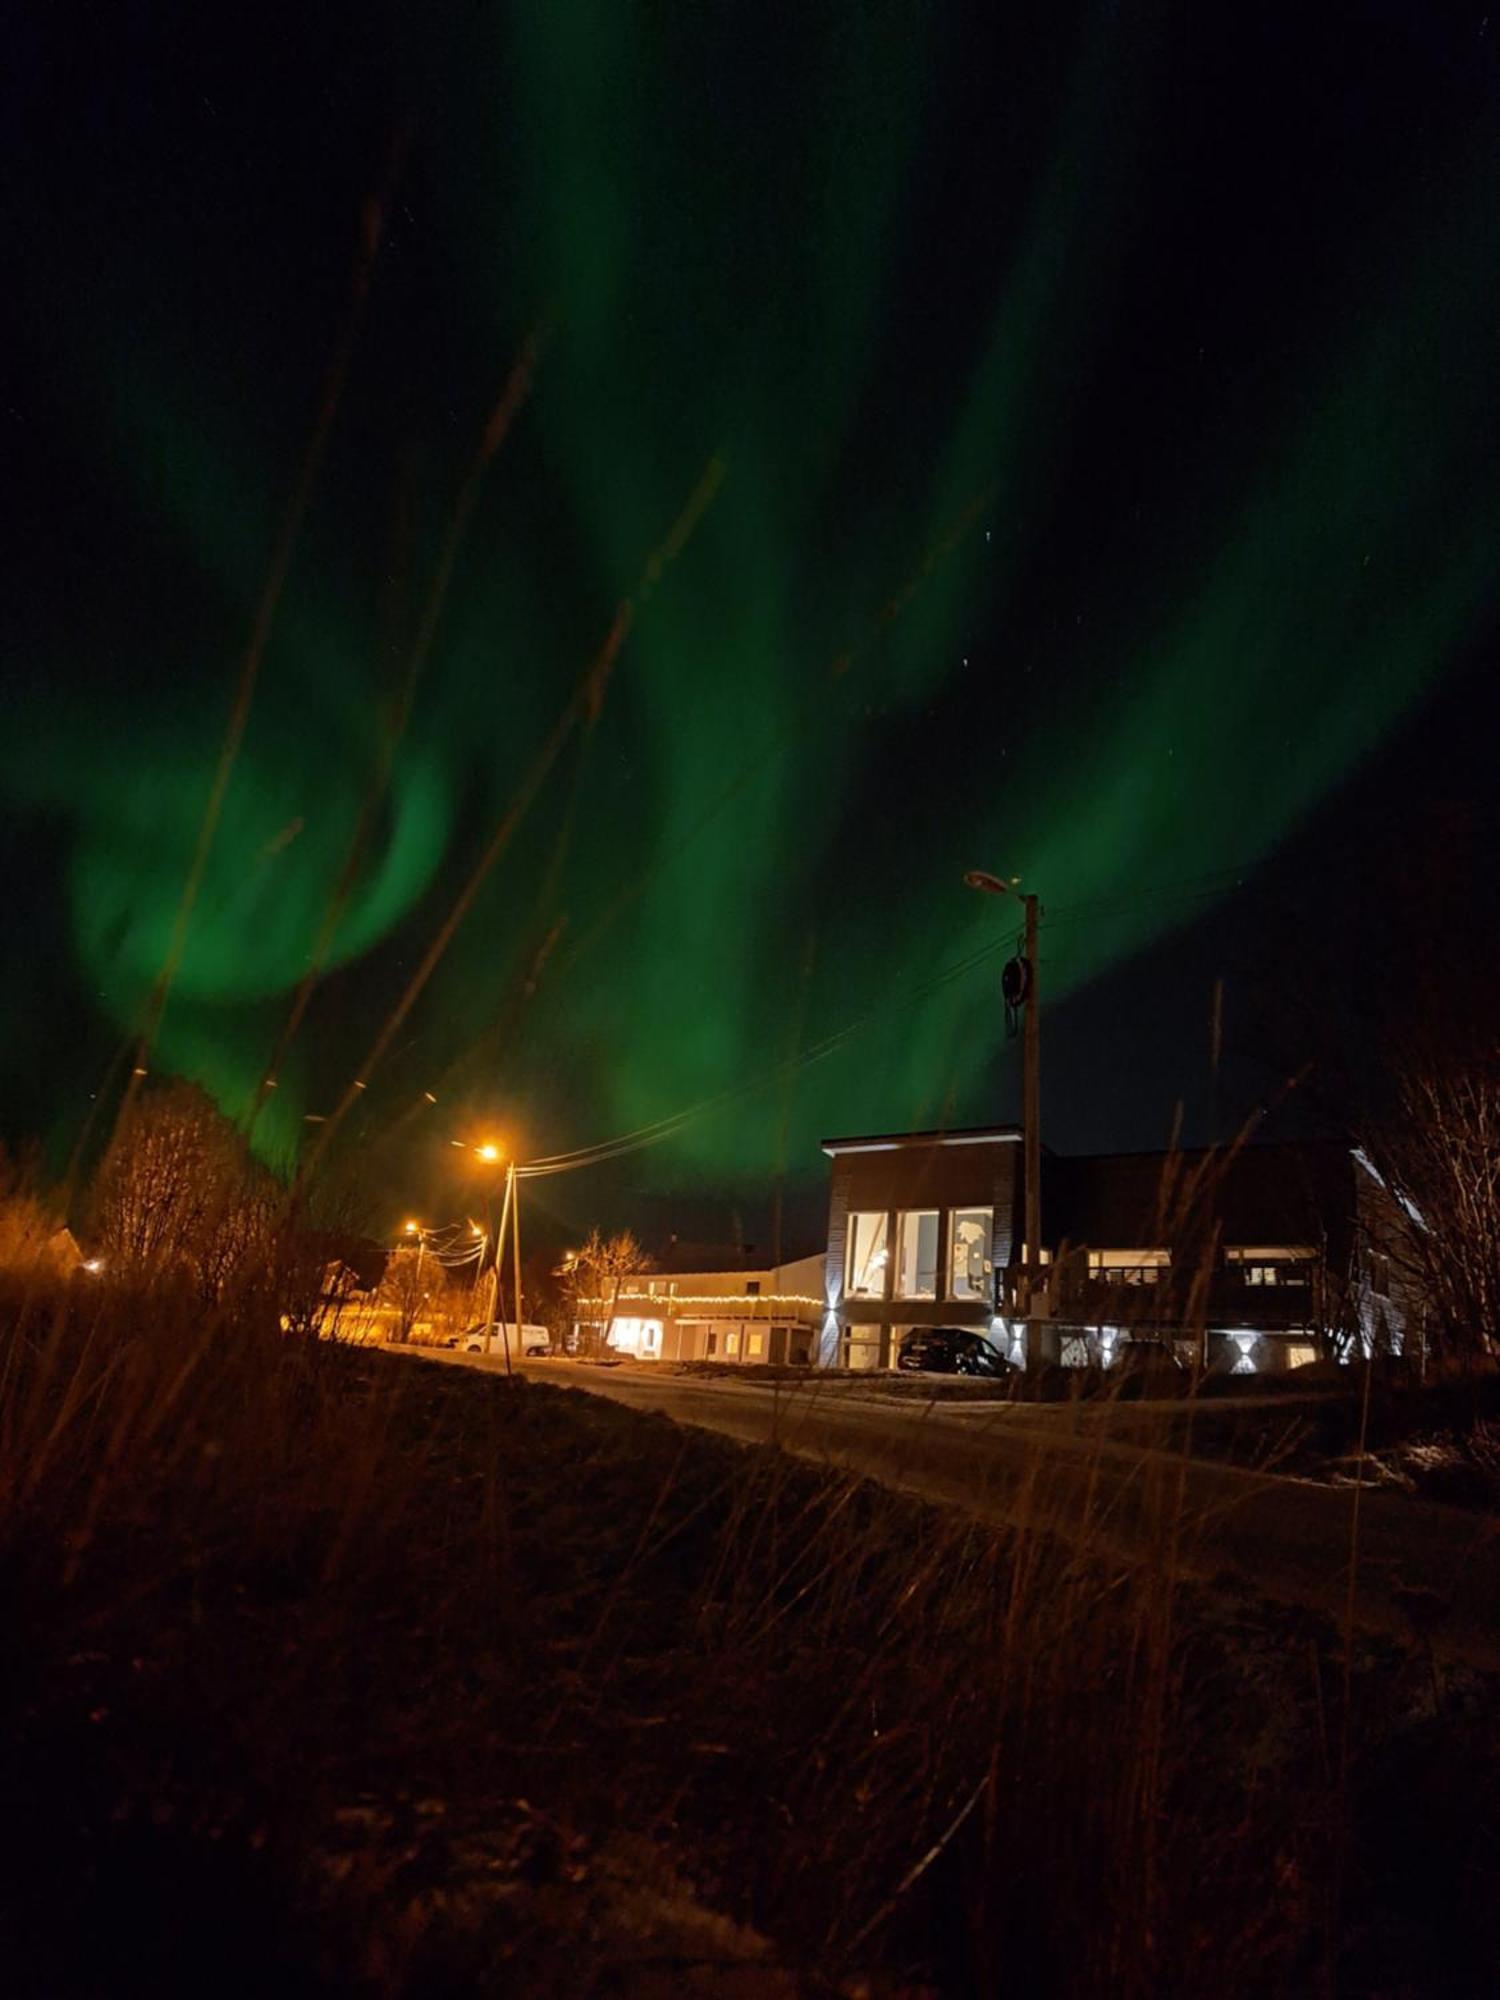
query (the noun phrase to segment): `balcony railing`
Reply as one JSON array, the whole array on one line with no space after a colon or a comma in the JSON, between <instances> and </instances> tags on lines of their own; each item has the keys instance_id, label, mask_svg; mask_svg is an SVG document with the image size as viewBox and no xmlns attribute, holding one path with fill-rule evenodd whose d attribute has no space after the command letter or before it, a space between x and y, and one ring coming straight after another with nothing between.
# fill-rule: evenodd
<instances>
[{"instance_id":1,"label":"balcony railing","mask_svg":"<svg viewBox=\"0 0 1500 2000\"><path fill-rule=\"evenodd\" d=\"M1226 1265L1204 1275L1198 1268L1153 1264L1084 1268L1066 1262L1045 1271L1046 1314L1085 1325L1100 1324L1178 1326L1206 1321L1223 1326L1292 1327L1315 1323L1320 1301L1319 1271L1310 1263L1276 1265L1274 1281L1252 1279L1247 1268ZM1002 1311L1023 1310L1019 1273L1008 1270L1001 1289Z\"/></svg>"}]
</instances>

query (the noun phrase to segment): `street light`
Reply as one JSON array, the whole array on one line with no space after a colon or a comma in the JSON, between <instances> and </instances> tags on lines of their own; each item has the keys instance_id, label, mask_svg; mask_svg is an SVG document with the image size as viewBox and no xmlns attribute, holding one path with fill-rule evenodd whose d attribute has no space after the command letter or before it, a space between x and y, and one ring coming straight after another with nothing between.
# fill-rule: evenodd
<instances>
[{"instance_id":1,"label":"street light","mask_svg":"<svg viewBox=\"0 0 1500 2000\"><path fill-rule=\"evenodd\" d=\"M416 1246L416 1256L415 1279L416 1284L419 1289L422 1281L426 1242L426 1231L417 1219L408 1219L403 1225L403 1234L409 1238L415 1238ZM419 1291L419 1301L425 1300L426 1294ZM410 1338L409 1330L405 1338ZM420 1302L416 1310L420 1311ZM416 1317L415 1311L411 1317Z\"/></svg>"},{"instance_id":2,"label":"street light","mask_svg":"<svg viewBox=\"0 0 1500 2000\"><path fill-rule=\"evenodd\" d=\"M485 1237L490 1247L491 1265L490 1303L485 1322L484 1353L490 1352L493 1326L502 1306L500 1265L508 1226L512 1228L514 1245L516 1316L519 1340L521 1282L520 1269L518 1191L515 1163L507 1162L503 1205L498 1231L494 1227L493 1196L490 1187L486 1188L486 1218L489 1225L488 1233L476 1229L476 1233ZM499 1165L504 1157L498 1143L488 1140L471 1147L475 1157L485 1165ZM511 1372L510 1337L502 1319L507 1374Z\"/></svg>"},{"instance_id":3,"label":"street light","mask_svg":"<svg viewBox=\"0 0 1500 2000\"><path fill-rule=\"evenodd\" d=\"M1008 1005L1024 1008L1023 1073L1023 1156L1024 1214L1023 1305L1026 1312L1028 1361L1032 1358L1031 1324L1042 1264L1040 1185L1039 1033L1038 926L1039 902L1035 894L1020 892L1019 877L1004 878L982 870L970 870L962 877L966 886L985 894L1012 897L1021 903L1024 915L1023 956L1008 963L1003 976L1003 989Z\"/></svg>"}]
</instances>

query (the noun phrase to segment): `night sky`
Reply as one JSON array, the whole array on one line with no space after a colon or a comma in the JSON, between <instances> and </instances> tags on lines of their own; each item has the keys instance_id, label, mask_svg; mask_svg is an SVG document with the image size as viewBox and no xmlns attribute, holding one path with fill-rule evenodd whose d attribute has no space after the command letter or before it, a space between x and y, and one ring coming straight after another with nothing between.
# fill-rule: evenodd
<instances>
[{"instance_id":1,"label":"night sky","mask_svg":"<svg viewBox=\"0 0 1500 2000\"><path fill-rule=\"evenodd\" d=\"M1486 861L1497 829L1488 687L1497 633L1500 29L1479 5L737 5L122 5L9 9L2 157L10 349L0 410L8 497L0 818L6 982L0 1126L65 1152L143 1017L171 944L233 702L299 484L305 499L151 1064L198 1078L239 1118L284 1043L255 1143L285 1163L358 1078L367 1084L340 1133L391 1202L443 1203L451 1136L495 1131L526 1156L553 1155L712 1106L611 1167L533 1184L562 1226L681 1212L760 1232L772 1186L813 1213L825 1133L988 1121L1019 1108L1018 1046L1004 1041L997 980L1016 917L961 886L966 867L1017 874L1043 897L1047 1140L1060 1149L1161 1144L1181 1099L1194 1137L1240 1115L1257 1089L1246 992L1413 830L1445 814ZM525 803L437 967L372 1069L375 1038L517 800ZM1230 1066L1209 1088L1210 995L1224 977Z\"/></svg>"}]
</instances>

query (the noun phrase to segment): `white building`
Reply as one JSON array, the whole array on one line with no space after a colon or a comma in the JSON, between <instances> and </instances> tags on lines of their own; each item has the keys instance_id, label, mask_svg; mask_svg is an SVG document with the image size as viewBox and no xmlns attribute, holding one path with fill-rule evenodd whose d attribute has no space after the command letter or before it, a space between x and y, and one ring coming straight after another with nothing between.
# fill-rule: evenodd
<instances>
[{"instance_id":1,"label":"white building","mask_svg":"<svg viewBox=\"0 0 1500 2000\"><path fill-rule=\"evenodd\" d=\"M704 1360L743 1364L810 1364L823 1308L823 1252L797 1260L758 1268L680 1269L675 1266L622 1281L618 1294L579 1300L578 1334L606 1334L610 1351L644 1360Z\"/></svg>"}]
</instances>

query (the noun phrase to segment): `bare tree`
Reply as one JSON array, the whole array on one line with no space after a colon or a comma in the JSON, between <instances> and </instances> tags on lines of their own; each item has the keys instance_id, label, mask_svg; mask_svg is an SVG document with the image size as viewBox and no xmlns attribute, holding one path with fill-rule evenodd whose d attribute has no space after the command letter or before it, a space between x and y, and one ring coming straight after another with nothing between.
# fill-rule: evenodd
<instances>
[{"instance_id":1,"label":"bare tree","mask_svg":"<svg viewBox=\"0 0 1500 2000\"><path fill-rule=\"evenodd\" d=\"M1425 1036L1391 1051L1392 1100L1382 1115L1361 1121L1363 1159L1391 1198L1380 1205L1365 1232L1365 1258L1372 1271L1385 1265L1395 1278L1373 1287L1380 1296L1396 1294L1426 1303L1426 1341L1435 1358L1450 1365L1469 1365L1494 1355L1500 1345L1500 1043L1439 1044Z\"/></svg>"},{"instance_id":2,"label":"bare tree","mask_svg":"<svg viewBox=\"0 0 1500 2000\"><path fill-rule=\"evenodd\" d=\"M95 1231L110 1273L172 1277L190 1282L206 1301L218 1300L233 1283L268 1268L277 1210L276 1188L253 1160L241 1136L201 1089L176 1080L140 1092L125 1108L95 1176L90 1203Z\"/></svg>"},{"instance_id":3,"label":"bare tree","mask_svg":"<svg viewBox=\"0 0 1500 2000\"><path fill-rule=\"evenodd\" d=\"M574 1312L581 1326L584 1322L584 1309L605 1306L603 1322L591 1322L597 1329L590 1343L599 1354L607 1352L621 1292L626 1280L651 1269L651 1261L631 1231L625 1230L606 1237L595 1227L583 1246L564 1260L563 1275L571 1282Z\"/></svg>"},{"instance_id":4,"label":"bare tree","mask_svg":"<svg viewBox=\"0 0 1500 2000\"><path fill-rule=\"evenodd\" d=\"M395 1314L393 1338L400 1343L410 1343L412 1331L443 1275L441 1267L419 1249L401 1248L391 1254L376 1295L377 1304Z\"/></svg>"},{"instance_id":5,"label":"bare tree","mask_svg":"<svg viewBox=\"0 0 1500 2000\"><path fill-rule=\"evenodd\" d=\"M1492 944L1500 914L1500 880L1490 863L1486 830L1461 808L1436 801L1420 813L1396 813L1383 840L1360 849L1343 881L1314 877L1291 893L1283 909L1284 934L1296 944L1266 965L1260 988L1258 1038L1275 1076L1296 1077L1300 1114L1349 1145L1355 1154L1354 1261L1347 1285L1328 1296L1326 1339L1339 1355L1421 1345L1437 1361L1460 1367L1494 1356L1500 1332L1500 972Z\"/></svg>"},{"instance_id":6,"label":"bare tree","mask_svg":"<svg viewBox=\"0 0 1500 2000\"><path fill-rule=\"evenodd\" d=\"M353 1306L358 1294L357 1273L335 1253L324 1232L290 1227L282 1230L276 1247L275 1288L283 1328L288 1333L307 1339L336 1335L344 1309Z\"/></svg>"}]
</instances>

